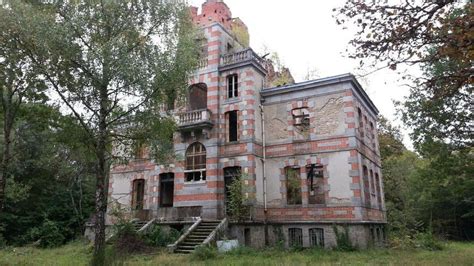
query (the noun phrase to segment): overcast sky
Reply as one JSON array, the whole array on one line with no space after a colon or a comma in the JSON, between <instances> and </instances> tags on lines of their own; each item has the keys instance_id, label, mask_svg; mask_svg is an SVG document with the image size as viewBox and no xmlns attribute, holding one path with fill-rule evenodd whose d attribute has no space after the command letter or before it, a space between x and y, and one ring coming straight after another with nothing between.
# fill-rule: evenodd
<instances>
[{"instance_id":1,"label":"overcast sky","mask_svg":"<svg viewBox=\"0 0 474 266\"><path fill-rule=\"evenodd\" d=\"M257 53L263 51L264 45L270 50L278 53L284 64L289 67L297 82L302 81L310 69L316 69L320 77L349 73L357 74L358 61L353 60L344 56L345 51L348 47L348 43L355 32L336 25L332 9L343 5L344 0L327 0L323 1L311 0L294 0L290 1L274 0L224 0L231 10L233 17L240 17L248 26L250 34L250 45ZM367 76L364 80L360 80L365 89L381 113L392 121L396 119L393 100L402 100L404 96L408 95L408 88L404 86L398 81L400 77L395 72L388 70L383 70ZM190 4L200 7L205 0L189 0ZM411 143L405 131L405 144L411 148ZM396 120L395 124L402 124Z\"/></svg>"}]
</instances>

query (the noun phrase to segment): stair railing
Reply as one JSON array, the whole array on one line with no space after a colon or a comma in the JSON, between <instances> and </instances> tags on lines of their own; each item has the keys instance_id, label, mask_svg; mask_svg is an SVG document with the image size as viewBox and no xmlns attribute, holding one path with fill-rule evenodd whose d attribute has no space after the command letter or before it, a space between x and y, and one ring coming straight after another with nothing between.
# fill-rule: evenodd
<instances>
[{"instance_id":1,"label":"stair railing","mask_svg":"<svg viewBox=\"0 0 474 266\"><path fill-rule=\"evenodd\" d=\"M224 218L219 224L212 232L204 241L202 245L209 245L211 242L216 241L219 234L223 232L227 229L228 223L228 222L227 218Z\"/></svg>"},{"instance_id":2,"label":"stair railing","mask_svg":"<svg viewBox=\"0 0 474 266\"><path fill-rule=\"evenodd\" d=\"M156 218L153 219L148 222L141 228L136 232L140 233L144 233L148 231L155 222L156 220Z\"/></svg>"},{"instance_id":3,"label":"stair railing","mask_svg":"<svg viewBox=\"0 0 474 266\"><path fill-rule=\"evenodd\" d=\"M202 221L201 217L200 219L199 217L198 220L182 235L180 237L176 242L167 246L169 252L172 253L175 251L180 243L184 242L184 241L199 225Z\"/></svg>"}]
</instances>

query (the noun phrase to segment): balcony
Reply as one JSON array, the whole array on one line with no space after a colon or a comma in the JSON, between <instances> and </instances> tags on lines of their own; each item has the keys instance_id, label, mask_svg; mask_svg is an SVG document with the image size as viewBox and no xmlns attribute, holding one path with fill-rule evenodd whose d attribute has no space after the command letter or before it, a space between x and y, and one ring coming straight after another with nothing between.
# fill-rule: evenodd
<instances>
[{"instance_id":1,"label":"balcony","mask_svg":"<svg viewBox=\"0 0 474 266\"><path fill-rule=\"evenodd\" d=\"M211 112L206 109L202 109L198 110L195 110L177 114L176 118L179 130L189 130L207 128L212 128L213 124L211 120Z\"/></svg>"},{"instance_id":2,"label":"balcony","mask_svg":"<svg viewBox=\"0 0 474 266\"><path fill-rule=\"evenodd\" d=\"M260 57L250 48L237 52L221 56L220 61L220 69L224 70L229 68L240 67L244 65L251 64L253 65L262 71L265 72L264 64L264 60Z\"/></svg>"}]
</instances>

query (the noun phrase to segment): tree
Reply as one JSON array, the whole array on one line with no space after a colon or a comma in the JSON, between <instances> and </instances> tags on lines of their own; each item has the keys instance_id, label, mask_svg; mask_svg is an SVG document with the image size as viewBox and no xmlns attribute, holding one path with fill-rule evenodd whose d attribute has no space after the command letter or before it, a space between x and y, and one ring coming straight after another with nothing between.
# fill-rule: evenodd
<instances>
[{"instance_id":1,"label":"tree","mask_svg":"<svg viewBox=\"0 0 474 266\"><path fill-rule=\"evenodd\" d=\"M2 211L5 203L5 197L6 181L11 174L11 165L14 154L12 145L14 141L13 133L15 128L15 124L19 110L25 102L45 101L47 99L42 92L45 90L45 84L38 76L37 70L32 67L31 60L26 56L25 51L21 49L20 38L22 25L18 24L8 10L0 5L0 89L3 133L2 136L2 150L0 166L0 215Z\"/></svg>"},{"instance_id":2,"label":"tree","mask_svg":"<svg viewBox=\"0 0 474 266\"><path fill-rule=\"evenodd\" d=\"M171 118L160 115L160 104L181 95L187 84L188 75L196 64L198 52L195 46L193 31L186 7L173 1L62 1L49 5L34 6L23 3L11 3L11 9L23 25L22 30L23 43L34 66L80 125L86 137L86 143L95 156L95 173L96 177L94 265L104 265L105 231L105 217L107 209L107 193L109 170L113 160L123 156L130 157L129 152L112 153L112 148L121 144L153 139L160 135L150 131L145 137L141 129L145 127L160 130L162 125L168 125Z\"/></svg>"},{"instance_id":3,"label":"tree","mask_svg":"<svg viewBox=\"0 0 474 266\"><path fill-rule=\"evenodd\" d=\"M447 139L459 146L472 146L472 125L473 115L469 108L474 72L472 68L472 62L474 58L474 39L472 34L474 7L470 0L463 3L455 0L437 1L405 1L393 3L392 1L366 1L348 0L344 6L337 10L337 23L355 25L357 33L351 42L353 49L350 53L351 58L361 59L361 67L371 58L371 67L389 67L395 71L400 64L417 65L423 69L422 75L412 76L404 75L403 79L410 77L413 82L411 93L402 105L404 122L415 129L413 136L416 144L422 142L427 135L442 139Z\"/></svg>"},{"instance_id":4,"label":"tree","mask_svg":"<svg viewBox=\"0 0 474 266\"><path fill-rule=\"evenodd\" d=\"M381 115L380 115L378 119L378 131L379 147L382 160L383 161L388 158L392 156L401 156L406 149L402 141L402 135L399 128L392 125L392 124L388 119Z\"/></svg>"}]
</instances>

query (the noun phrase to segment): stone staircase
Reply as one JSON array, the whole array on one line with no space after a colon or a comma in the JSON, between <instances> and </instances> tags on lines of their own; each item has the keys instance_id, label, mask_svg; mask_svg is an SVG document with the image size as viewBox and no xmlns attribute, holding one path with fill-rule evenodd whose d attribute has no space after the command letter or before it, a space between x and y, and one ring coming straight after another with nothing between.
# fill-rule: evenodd
<instances>
[{"instance_id":1,"label":"stone staircase","mask_svg":"<svg viewBox=\"0 0 474 266\"><path fill-rule=\"evenodd\" d=\"M188 254L193 252L197 246L204 244L207 239L217 230L222 221L214 220L203 220L185 236L185 238L176 245L175 253Z\"/></svg>"},{"instance_id":2,"label":"stone staircase","mask_svg":"<svg viewBox=\"0 0 474 266\"><path fill-rule=\"evenodd\" d=\"M146 225L148 225L146 224L150 222L148 221L136 220L132 222L134 227L137 232L141 229Z\"/></svg>"}]
</instances>

